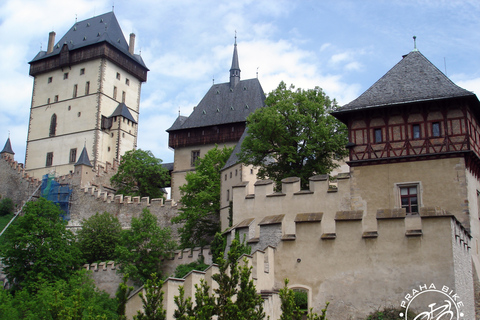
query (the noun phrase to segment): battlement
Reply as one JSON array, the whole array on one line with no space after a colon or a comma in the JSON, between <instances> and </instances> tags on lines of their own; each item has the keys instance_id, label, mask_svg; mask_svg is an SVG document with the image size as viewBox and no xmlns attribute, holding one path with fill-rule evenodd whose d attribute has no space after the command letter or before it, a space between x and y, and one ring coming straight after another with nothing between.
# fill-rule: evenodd
<instances>
[{"instance_id":1,"label":"battlement","mask_svg":"<svg viewBox=\"0 0 480 320\"><path fill-rule=\"evenodd\" d=\"M192 271L184 277L180 279L171 277L166 280L163 285L162 290L164 294L163 306L167 313L167 319L173 319L173 313L176 308L174 301L174 296L179 296L179 287L183 286L185 293L185 298L191 297L195 302L195 285L199 286L201 281L205 281L210 288L208 293L213 294L214 289L218 288L218 284L212 279L212 275L219 273L218 265L212 263L205 271ZM239 264L242 265L246 264L252 267L252 272L251 276L258 292L262 292L271 291L274 286L274 248L268 247L263 250L258 250L250 255L242 255L239 259ZM128 300L126 314L127 318L131 318L137 311L142 309L142 303L138 294L144 290L143 287L132 293Z\"/></svg>"},{"instance_id":2,"label":"battlement","mask_svg":"<svg viewBox=\"0 0 480 320\"><path fill-rule=\"evenodd\" d=\"M13 158L3 154L0 157L0 159L1 159L7 163L10 168L14 171L23 179L29 183L31 183L37 186L41 184L41 180L38 179L33 177L30 177L28 173L26 173L23 163L19 163L13 159Z\"/></svg>"},{"instance_id":3,"label":"battlement","mask_svg":"<svg viewBox=\"0 0 480 320\"><path fill-rule=\"evenodd\" d=\"M142 205L146 207L163 206L172 207L177 205L172 199L165 200L162 198L157 198L151 199L151 201L149 197L142 197L138 196L134 197L129 196L125 196L121 194L116 194L102 188L99 188L95 186L90 186L83 188L83 192L92 196L96 199L104 202L111 203L129 205L129 204L136 205Z\"/></svg>"}]
</instances>

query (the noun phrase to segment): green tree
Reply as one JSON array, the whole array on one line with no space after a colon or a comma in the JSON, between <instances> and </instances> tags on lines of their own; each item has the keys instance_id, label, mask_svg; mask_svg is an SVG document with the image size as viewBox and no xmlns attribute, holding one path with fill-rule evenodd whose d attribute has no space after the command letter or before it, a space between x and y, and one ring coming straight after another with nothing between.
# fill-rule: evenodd
<instances>
[{"instance_id":1,"label":"green tree","mask_svg":"<svg viewBox=\"0 0 480 320\"><path fill-rule=\"evenodd\" d=\"M280 320L301 320L302 318L299 306L296 306L295 302L295 298L294 291L288 287L289 279L285 279L284 284L284 288L280 289L279 294L281 301L281 308L282 312Z\"/></svg>"},{"instance_id":2,"label":"green tree","mask_svg":"<svg viewBox=\"0 0 480 320\"><path fill-rule=\"evenodd\" d=\"M116 293L117 308L117 312L119 320L126 320L125 312L126 310L126 303L128 298L130 294L133 290L133 286L128 286L127 283L129 278L129 274L125 274L122 279L122 282L120 283Z\"/></svg>"},{"instance_id":3,"label":"green tree","mask_svg":"<svg viewBox=\"0 0 480 320\"><path fill-rule=\"evenodd\" d=\"M164 192L162 188L168 185L170 179L168 170L162 166L162 160L155 158L151 151L146 151L138 149L127 151L123 156L117 172L110 180L113 186L117 188L118 193L130 196L137 196L155 198L161 198Z\"/></svg>"},{"instance_id":4,"label":"green tree","mask_svg":"<svg viewBox=\"0 0 480 320\"><path fill-rule=\"evenodd\" d=\"M66 222L61 219L62 212L58 206L43 198L40 198L36 201L27 203L23 210L24 215L19 217L4 233L0 247L0 255L4 265L4 270L9 280L16 289L24 287L33 288L38 279L42 279L53 282L59 279L67 279L81 263L79 249L75 242L75 237L73 233L65 228Z\"/></svg>"},{"instance_id":5,"label":"green tree","mask_svg":"<svg viewBox=\"0 0 480 320\"><path fill-rule=\"evenodd\" d=\"M218 288L214 290L216 297L209 295L210 288L205 281L201 281L200 286L195 285L195 307L192 307L192 303L190 298L185 299L183 288L175 299L177 310L175 313L175 318L184 320L197 319L206 320L212 319L212 316L217 315L217 320L257 320L264 319L265 315L263 311L263 300L259 294L257 294L255 285L251 277L252 267L248 265L246 258L240 267L238 261L245 249L238 239L234 239L231 244L227 260L222 256L217 259L219 266L219 273L213 275L212 278L218 284ZM237 297L234 303L234 297Z\"/></svg>"},{"instance_id":6,"label":"green tree","mask_svg":"<svg viewBox=\"0 0 480 320\"><path fill-rule=\"evenodd\" d=\"M121 236L122 228L118 218L107 212L101 214L97 213L84 221L83 219L82 227L77 234L77 240L84 259L89 263L112 260L115 260L115 248L121 240Z\"/></svg>"},{"instance_id":7,"label":"green tree","mask_svg":"<svg viewBox=\"0 0 480 320\"><path fill-rule=\"evenodd\" d=\"M162 320L166 319L166 310L164 310L162 305L164 292L161 290L163 285L163 281L157 277L157 276L154 272L146 282L144 286L145 294L144 297L143 292L139 293L143 306L143 312L137 311L137 315L134 316L134 320Z\"/></svg>"},{"instance_id":8,"label":"green tree","mask_svg":"<svg viewBox=\"0 0 480 320\"><path fill-rule=\"evenodd\" d=\"M332 100L318 87L308 90L296 89L292 84L288 89L285 83L281 82L277 88L269 94L265 101L266 107L258 109L247 117L247 126L248 134L244 139L239 157L241 162L259 167L258 176L263 179L269 178L275 181L278 187L281 180L287 177L295 176L301 178L302 187L306 187L310 176L317 174L326 174L337 166L333 158L346 156L347 133L346 126L329 114L337 108L336 100Z\"/></svg>"},{"instance_id":9,"label":"green tree","mask_svg":"<svg viewBox=\"0 0 480 320\"><path fill-rule=\"evenodd\" d=\"M187 183L179 188L183 196L180 201L182 205L177 216L172 219L172 223L180 223L184 224L179 228L181 246L185 248L198 246L202 247L208 244L212 241L215 234L220 228L219 220L220 210L220 171L223 167L230 156L233 149L225 147L221 149L217 147L207 152L204 157L199 159L196 164L195 172L187 173L186 178Z\"/></svg>"},{"instance_id":10,"label":"green tree","mask_svg":"<svg viewBox=\"0 0 480 320\"><path fill-rule=\"evenodd\" d=\"M79 270L73 274L66 280L59 280L52 282L41 279L36 284L36 292L31 292L25 289L19 290L12 294L0 287L0 319L18 320L23 319L50 319L54 320L67 319L85 319L89 320L98 319L117 319L115 312L116 304L114 299L109 298L108 294L97 289L94 284L89 271L83 270Z\"/></svg>"},{"instance_id":11,"label":"green tree","mask_svg":"<svg viewBox=\"0 0 480 320\"><path fill-rule=\"evenodd\" d=\"M120 271L124 274L129 274L132 280L143 283L154 273L160 275L162 267L161 262L163 259L168 258L176 247L176 244L172 237L170 228L161 228L158 224L157 218L146 208L141 213L139 218L132 218L131 223L131 229L122 231L122 237L121 244L116 247L115 253L120 264Z\"/></svg>"},{"instance_id":12,"label":"green tree","mask_svg":"<svg viewBox=\"0 0 480 320\"><path fill-rule=\"evenodd\" d=\"M9 198L3 198L0 202L0 216L3 216L11 214L14 212L14 205L13 201Z\"/></svg>"}]
</instances>

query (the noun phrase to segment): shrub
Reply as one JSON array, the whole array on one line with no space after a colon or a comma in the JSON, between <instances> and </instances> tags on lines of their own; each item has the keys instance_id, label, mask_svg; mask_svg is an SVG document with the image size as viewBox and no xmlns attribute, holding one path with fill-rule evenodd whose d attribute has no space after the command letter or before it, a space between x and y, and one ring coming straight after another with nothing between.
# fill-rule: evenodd
<instances>
[{"instance_id":1,"label":"shrub","mask_svg":"<svg viewBox=\"0 0 480 320\"><path fill-rule=\"evenodd\" d=\"M385 309L379 310L378 310L370 314L365 320L402 320L405 318L400 316L400 313L402 313L406 310L400 308L388 307L383 308ZM409 311L408 315L408 319L414 319L416 315L413 311Z\"/></svg>"},{"instance_id":2,"label":"shrub","mask_svg":"<svg viewBox=\"0 0 480 320\"><path fill-rule=\"evenodd\" d=\"M10 214L14 212L14 205L13 201L9 198L3 198L0 202L0 216L4 216Z\"/></svg>"}]
</instances>

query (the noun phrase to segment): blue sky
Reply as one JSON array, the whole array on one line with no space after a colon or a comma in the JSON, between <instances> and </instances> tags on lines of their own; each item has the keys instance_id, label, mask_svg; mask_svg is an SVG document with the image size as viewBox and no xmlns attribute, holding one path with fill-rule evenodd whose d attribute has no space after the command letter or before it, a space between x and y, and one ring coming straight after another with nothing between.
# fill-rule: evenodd
<instances>
[{"instance_id":1,"label":"blue sky","mask_svg":"<svg viewBox=\"0 0 480 320\"><path fill-rule=\"evenodd\" d=\"M134 1L76 0L3 0L0 5L0 149L7 139L9 130L16 161L24 162L33 79L28 74L30 62L41 48L46 49L49 31L57 32L57 41L74 23L77 16L79 21L113 10L112 6L127 40L131 31L136 34L135 53L140 53L150 70L147 81L142 88L139 125L138 148L150 150L165 162L173 162L173 151L168 149L168 136L166 132L179 114L189 115L212 84L212 78L217 83L228 81L235 31L237 35L239 59L242 79L258 77L266 93L272 91L281 80L302 88L320 87L342 106L360 95L399 61L402 55L413 49L413 35L417 36L417 49L458 85L480 96L480 1L408 0L335 1L323 0L284 1L280 0L232 1L212 0L138 0Z\"/></svg>"}]
</instances>

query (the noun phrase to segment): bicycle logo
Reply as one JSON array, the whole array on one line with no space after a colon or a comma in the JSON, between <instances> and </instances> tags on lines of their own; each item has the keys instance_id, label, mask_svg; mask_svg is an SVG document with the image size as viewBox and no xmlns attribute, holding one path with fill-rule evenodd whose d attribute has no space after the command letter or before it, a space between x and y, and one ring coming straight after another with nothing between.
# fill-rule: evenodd
<instances>
[{"instance_id":1,"label":"bicycle logo","mask_svg":"<svg viewBox=\"0 0 480 320\"><path fill-rule=\"evenodd\" d=\"M446 286L444 286L439 290L432 283L428 288L426 284L418 286L419 290L413 288L412 292L407 294L401 304L401 307L405 309L405 312L401 312L400 315L401 319L410 320L463 320L464 314L458 309L464 305L459 296ZM410 309L420 313L413 318L408 316Z\"/></svg>"}]
</instances>

